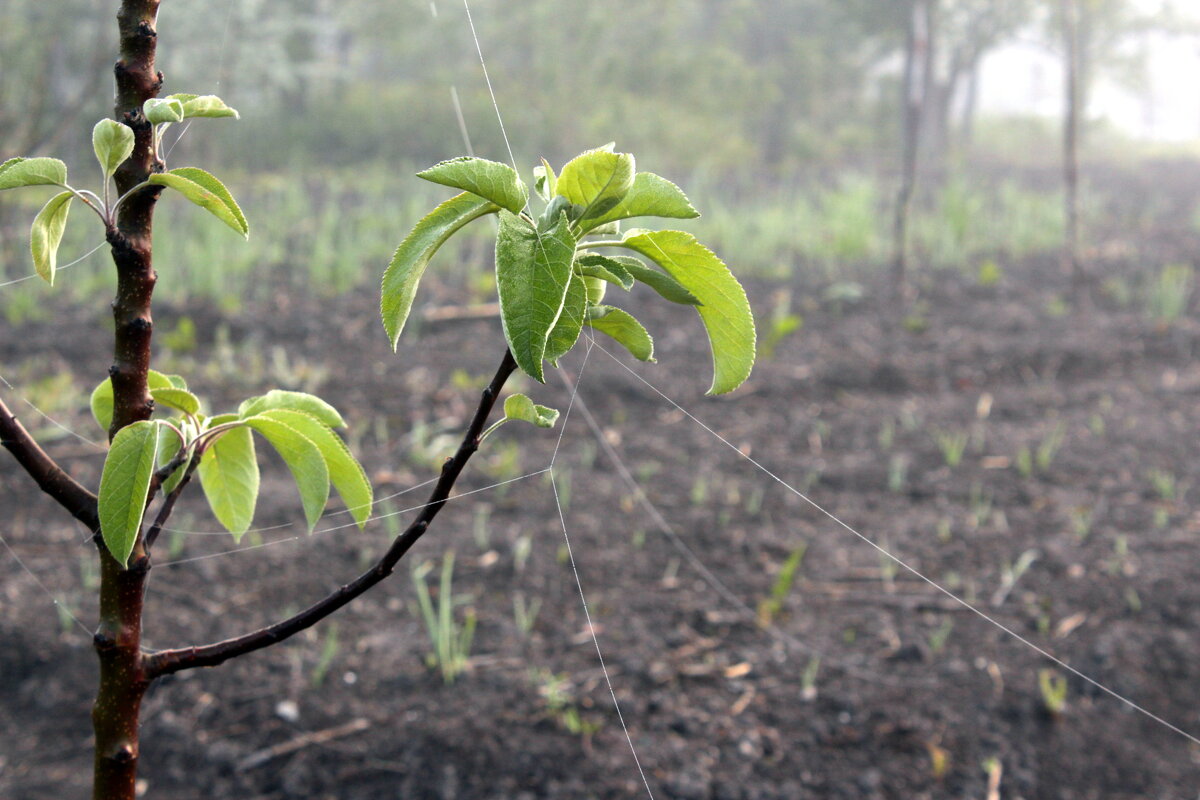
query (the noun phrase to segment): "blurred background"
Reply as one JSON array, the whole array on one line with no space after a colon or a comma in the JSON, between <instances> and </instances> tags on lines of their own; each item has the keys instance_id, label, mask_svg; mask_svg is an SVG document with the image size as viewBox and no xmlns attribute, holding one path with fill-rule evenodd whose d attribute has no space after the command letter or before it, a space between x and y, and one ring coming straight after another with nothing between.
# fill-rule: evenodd
<instances>
[{"instance_id":1,"label":"blurred background","mask_svg":"<svg viewBox=\"0 0 1200 800\"><path fill-rule=\"evenodd\" d=\"M1200 7L1190 0L472 0L470 8L517 167L523 171L610 142L686 190L703 217L678 223L720 254L744 281L759 327L759 361L748 383L728 398L703 398L711 359L692 310L610 290L655 335L656 366L579 348L563 362L581 389L513 381L538 402L574 410L563 434L507 426L488 441L404 571L333 621L267 652L161 684L145 704L141 789L146 797L518 800L646 797L632 743L656 796L692 800L867 799L1186 800L1200 783L1200 502L1197 270L1200 238ZM365 532L344 530L334 516L308 537L285 469L267 457L255 529L234 545L194 491L156 548L145 641L149 648L217 640L269 622L348 579L380 553L455 442L499 354L490 223L470 225L433 259L396 355L378 325L378 279L406 230L450 192L412 173L461 153L510 160L462 0L164 0L159 23L164 92L218 93L242 118L173 126L165 138L168 165L209 168L228 185L251 221L249 242L174 197L156 209L155 368L180 374L219 411L272 387L319 392L350 420L348 439L384 501ZM89 779L96 571L94 550L7 457L0 465L0 729L0 798L83 797ZM87 404L110 359L112 264L96 221L77 207L60 251L57 286L30 279L28 225L43 196L0 192L0 377L7 402L72 475L94 486L107 448ZM91 125L111 111L116 2L0 0L0 154L64 157L76 185L95 188ZM763 474L625 371L635 371L830 513L1021 636L1188 733L1164 726L986 623ZM624 719L616 715L590 635L602 645ZM595 626L579 605L577 565Z\"/></svg>"}]
</instances>

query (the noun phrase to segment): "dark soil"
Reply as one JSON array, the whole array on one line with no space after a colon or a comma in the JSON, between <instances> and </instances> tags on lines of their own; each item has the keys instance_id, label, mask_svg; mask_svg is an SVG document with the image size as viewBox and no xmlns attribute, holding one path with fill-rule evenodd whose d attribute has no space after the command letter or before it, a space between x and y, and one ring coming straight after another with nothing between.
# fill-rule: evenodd
<instances>
[{"instance_id":1,"label":"dark soil","mask_svg":"<svg viewBox=\"0 0 1200 800\"><path fill-rule=\"evenodd\" d=\"M1136 289L1167 260L1191 261L1190 204L1167 232L1089 254L1099 296L1092 310L1060 314L1069 289L1052 257L1008 263L999 286L978 287L972 271L925 273L914 314L901 332L883 334L885 283L865 277L865 300L840 307L820 302L820 286L789 286L804 322L731 398L704 399L709 358L694 315L635 294L627 304L657 336L660 364L631 366L728 441L835 516L1030 642L1181 729L1200 735L1200 509L1196 507L1200 328L1191 312L1170 326L1155 324L1117 283ZM1070 673L904 570L716 439L599 350L577 351L565 363L597 424L675 532L742 608L714 588L644 510L574 406L554 465L573 553L620 709L654 797L699 800L862 798L1192 799L1200 792L1200 746ZM454 593L465 595L479 620L469 670L451 685L425 664L430 647L407 569L312 634L221 667L182 675L153 689L143 712L142 767L146 798L479 798L629 798L647 796L596 657L546 474L454 500L409 559L412 565L456 551ZM347 413L353 445L384 496L424 481L473 408L476 389L493 371L503 346L495 319L421 325L393 357L377 327L374 298L366 292L329 301L288 298L229 317L198 308L158 310L161 331L186 312L201 330L195 350L162 357L219 407L277 383L318 390ZM0 798L85 797L90 774L89 709L94 684L90 545L6 458L0 462L3 535L31 573L5 551L0 558ZM164 535L150 584L146 646L169 647L233 636L307 603L354 576L389 540L386 522L304 537L296 495L277 464L266 476L256 525L285 526L243 539L240 554L169 564L234 548L228 536ZM102 377L106 360L100 315L5 336L0 351L10 381L70 370L81 387ZM547 467L559 433L511 425L491 439L460 485L461 494ZM808 544L794 585L766 630L745 612L767 597L789 552ZM103 456L72 437L55 437L48 446L81 476L94 481ZM1068 680L1065 709L1052 715L1038 687L1043 669ZM196 497L174 521L190 532L217 530ZM545 388L524 383L536 401L566 409L570 398L554 375ZM57 415L75 430L97 432L78 394ZM778 285L749 284L764 327ZM513 615L517 595L541 608L527 634ZM1191 195L1168 167L1142 176L1147 185L1175 180L1180 206ZM463 302L453 288L429 285L429 302ZM962 462L951 467L942 450L964 436ZM84 622L61 624L51 593ZM394 499L395 510L419 503L419 490ZM811 651L823 654L807 692ZM1033 474L1020 474L1025 449Z\"/></svg>"}]
</instances>

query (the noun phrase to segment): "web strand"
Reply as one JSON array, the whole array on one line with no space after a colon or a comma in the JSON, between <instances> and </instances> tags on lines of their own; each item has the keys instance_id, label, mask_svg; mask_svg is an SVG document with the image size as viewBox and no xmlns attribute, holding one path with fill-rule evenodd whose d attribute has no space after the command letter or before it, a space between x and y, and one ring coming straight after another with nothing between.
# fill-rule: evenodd
<instances>
[{"instance_id":1,"label":"web strand","mask_svg":"<svg viewBox=\"0 0 1200 800\"><path fill-rule=\"evenodd\" d=\"M761 472L830 520L890 560L953 601L1056 665L1139 713L1200 746L1200 739L1166 720L1080 671L1021 635L927 576L839 518L734 445L636 372L597 342L597 347L623 369L713 437L728 447Z\"/></svg>"}]
</instances>

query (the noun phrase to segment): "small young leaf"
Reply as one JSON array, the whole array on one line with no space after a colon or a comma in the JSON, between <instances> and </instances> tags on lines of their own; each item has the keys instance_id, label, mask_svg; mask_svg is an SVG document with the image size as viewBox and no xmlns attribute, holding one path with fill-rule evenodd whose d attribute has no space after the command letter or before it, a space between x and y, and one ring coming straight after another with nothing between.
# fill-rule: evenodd
<instances>
[{"instance_id":1,"label":"small young leaf","mask_svg":"<svg viewBox=\"0 0 1200 800\"><path fill-rule=\"evenodd\" d=\"M221 118L226 117L239 118L238 112L234 109L227 106L220 98L213 95L205 95L201 96L177 94L169 96L168 100L177 99L182 101L184 118Z\"/></svg>"},{"instance_id":2,"label":"small young leaf","mask_svg":"<svg viewBox=\"0 0 1200 800\"><path fill-rule=\"evenodd\" d=\"M0 190L39 185L65 185L67 177L66 165L60 160L49 158L24 158L18 157L7 160L0 165Z\"/></svg>"},{"instance_id":3,"label":"small young leaf","mask_svg":"<svg viewBox=\"0 0 1200 800\"><path fill-rule=\"evenodd\" d=\"M330 478L325 459L317 445L293 427L272 416L279 412L265 412L245 420L247 425L264 436L282 457L295 479L310 532L315 526L327 504L330 487Z\"/></svg>"},{"instance_id":4,"label":"small young leaf","mask_svg":"<svg viewBox=\"0 0 1200 800\"><path fill-rule=\"evenodd\" d=\"M588 277L593 277L602 279L618 285L628 291L634 285L634 277L624 265L617 259L589 253L577 255L576 264L578 274Z\"/></svg>"},{"instance_id":5,"label":"small young leaf","mask_svg":"<svg viewBox=\"0 0 1200 800\"><path fill-rule=\"evenodd\" d=\"M193 394L185 390L176 388L151 389L151 395L157 404L193 415L199 412L200 408L199 399Z\"/></svg>"},{"instance_id":6,"label":"small young leaf","mask_svg":"<svg viewBox=\"0 0 1200 800\"><path fill-rule=\"evenodd\" d=\"M688 219L699 217L699 213L692 205L684 193L672 182L652 173L642 172L636 174L632 186L617 205L591 222L591 232L598 233L601 226L623 219L642 216L653 216L669 218Z\"/></svg>"},{"instance_id":7,"label":"small young leaf","mask_svg":"<svg viewBox=\"0 0 1200 800\"><path fill-rule=\"evenodd\" d=\"M634 229L625 233L624 245L653 260L703 303L697 308L706 329L711 346L714 366L714 378L708 394L726 393L738 387L749 375L755 359L755 326L745 291L723 262L690 234L678 231L647 231Z\"/></svg>"},{"instance_id":8,"label":"small young leaf","mask_svg":"<svg viewBox=\"0 0 1200 800\"><path fill-rule=\"evenodd\" d=\"M631 315L621 309L609 306L596 306L588 310L587 325L611 337L623 346L639 360L653 362L653 340L643 326Z\"/></svg>"},{"instance_id":9,"label":"small young leaf","mask_svg":"<svg viewBox=\"0 0 1200 800\"><path fill-rule=\"evenodd\" d=\"M224 185L215 177L201 169L192 167L183 167L168 172L151 175L148 179L149 184L167 186L180 192L190 201L207 210L230 227L244 236L248 238L248 224L241 210Z\"/></svg>"},{"instance_id":10,"label":"small young leaf","mask_svg":"<svg viewBox=\"0 0 1200 800\"><path fill-rule=\"evenodd\" d=\"M160 426L158 422L140 421L121 429L114 438L104 463L98 496L98 508L102 537L109 552L122 566L126 566L140 530L155 464Z\"/></svg>"},{"instance_id":11,"label":"small young leaf","mask_svg":"<svg viewBox=\"0 0 1200 800\"><path fill-rule=\"evenodd\" d=\"M263 395L246 399L239 407L238 413L242 420L270 410L286 409L304 412L331 428L345 427L346 423L337 410L327 402L313 395L300 392L281 390L273 390Z\"/></svg>"},{"instance_id":12,"label":"small young leaf","mask_svg":"<svg viewBox=\"0 0 1200 800\"><path fill-rule=\"evenodd\" d=\"M460 157L441 162L417 174L421 178L435 183L470 192L516 214L524 208L528 199L528 190L514 169L506 164L473 157Z\"/></svg>"},{"instance_id":13,"label":"small young leaf","mask_svg":"<svg viewBox=\"0 0 1200 800\"><path fill-rule=\"evenodd\" d=\"M547 339L544 358L556 367L559 359L571 349L577 341L581 331L587 303L587 293L583 279L572 273L563 305L562 311Z\"/></svg>"},{"instance_id":14,"label":"small young leaf","mask_svg":"<svg viewBox=\"0 0 1200 800\"><path fill-rule=\"evenodd\" d=\"M49 200L33 221L31 232L31 250L36 272L52 286L54 283L58 248L63 235L73 194L68 191L59 194Z\"/></svg>"},{"instance_id":15,"label":"small young leaf","mask_svg":"<svg viewBox=\"0 0 1200 800\"><path fill-rule=\"evenodd\" d=\"M633 185L635 176L635 161L632 154L618 153L603 148L588 151L573 159L564 166L557 180L555 193L566 197L574 204L584 209L579 219L587 227L591 220L601 218L617 206Z\"/></svg>"},{"instance_id":16,"label":"small young leaf","mask_svg":"<svg viewBox=\"0 0 1200 800\"><path fill-rule=\"evenodd\" d=\"M372 513L373 492L364 470L343 441L332 429L319 419L302 411L283 409L265 411L261 416L272 418L294 429L317 445L325 461L331 482L342 498L352 517L362 529Z\"/></svg>"},{"instance_id":17,"label":"small young leaf","mask_svg":"<svg viewBox=\"0 0 1200 800\"><path fill-rule=\"evenodd\" d=\"M248 427L234 427L220 434L204 451L198 469L202 488L216 519L239 541L252 524L259 490L260 476L252 433ZM236 420L235 415L222 415L213 418L212 423L217 425Z\"/></svg>"},{"instance_id":18,"label":"small young leaf","mask_svg":"<svg viewBox=\"0 0 1200 800\"><path fill-rule=\"evenodd\" d=\"M501 210L496 247L496 271L502 326L513 357L524 372L543 383L543 363L549 334L561 313L571 275L575 244L565 212L554 229L541 234L520 217Z\"/></svg>"},{"instance_id":19,"label":"small young leaf","mask_svg":"<svg viewBox=\"0 0 1200 800\"><path fill-rule=\"evenodd\" d=\"M149 98L143 105L143 114L151 124L170 123L181 122L185 115L183 102L179 98L170 97L166 98Z\"/></svg>"},{"instance_id":20,"label":"small young leaf","mask_svg":"<svg viewBox=\"0 0 1200 800\"><path fill-rule=\"evenodd\" d=\"M175 93L167 96L165 100L176 100L183 103L196 99L199 95L186 93Z\"/></svg>"},{"instance_id":21,"label":"small young leaf","mask_svg":"<svg viewBox=\"0 0 1200 800\"><path fill-rule=\"evenodd\" d=\"M102 119L93 127L92 140L95 154L103 173L105 182L112 177L116 170L132 153L135 143L135 137L132 129L128 126L110 119Z\"/></svg>"},{"instance_id":22,"label":"small young leaf","mask_svg":"<svg viewBox=\"0 0 1200 800\"><path fill-rule=\"evenodd\" d=\"M159 437L155 460L155 471L159 470L168 464L179 452L181 445L180 438L168 429L163 429ZM186 471L187 464L185 463L177 467L162 483L161 489L164 495L170 494L179 483ZM195 431L188 420L184 419L179 422L179 426L185 437L189 438L195 436Z\"/></svg>"},{"instance_id":23,"label":"small young leaf","mask_svg":"<svg viewBox=\"0 0 1200 800\"><path fill-rule=\"evenodd\" d=\"M527 422L541 428L552 428L559 417L559 411L545 406L536 404L524 394L517 393L507 397L504 403L505 420L514 420Z\"/></svg>"},{"instance_id":24,"label":"small young leaf","mask_svg":"<svg viewBox=\"0 0 1200 800\"><path fill-rule=\"evenodd\" d=\"M535 187L541 197L548 202L555 195L556 189L557 177L553 169L546 159L542 157L540 166L536 166L533 171L535 176Z\"/></svg>"},{"instance_id":25,"label":"small young leaf","mask_svg":"<svg viewBox=\"0 0 1200 800\"><path fill-rule=\"evenodd\" d=\"M648 286L665 299L676 304L699 306L702 302L678 281L669 274L647 266L637 258L626 256L619 256L614 259L621 265L638 281Z\"/></svg>"},{"instance_id":26,"label":"small young leaf","mask_svg":"<svg viewBox=\"0 0 1200 800\"><path fill-rule=\"evenodd\" d=\"M94 417L100 427L105 430L111 426L114 406L114 397L111 379L107 378L93 389L90 399L90 406ZM176 388L186 390L186 384L181 376L165 375L154 370L149 370L147 374L147 383L150 391Z\"/></svg>"},{"instance_id":27,"label":"small young leaf","mask_svg":"<svg viewBox=\"0 0 1200 800\"><path fill-rule=\"evenodd\" d=\"M394 351L410 311L421 278L432 256L449 237L468 223L486 214L496 212L499 206L468 192L457 195L441 204L416 224L397 249L384 275L382 284L381 315L389 339Z\"/></svg>"}]
</instances>

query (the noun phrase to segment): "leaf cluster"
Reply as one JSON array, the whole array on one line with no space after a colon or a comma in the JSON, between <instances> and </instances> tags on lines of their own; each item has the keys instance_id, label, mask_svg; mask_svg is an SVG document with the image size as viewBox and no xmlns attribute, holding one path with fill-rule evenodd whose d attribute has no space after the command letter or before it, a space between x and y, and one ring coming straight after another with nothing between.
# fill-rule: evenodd
<instances>
[{"instance_id":1,"label":"leaf cluster","mask_svg":"<svg viewBox=\"0 0 1200 800\"><path fill-rule=\"evenodd\" d=\"M102 536L111 555L125 565L141 532L145 509L159 488L166 497L181 490L194 471L198 473L203 491L215 518L238 540L249 529L254 516L260 481L254 433L268 442L284 461L295 481L310 532L328 504L331 487L338 492L355 522L362 528L370 516L374 493L362 467L333 429L346 426L336 408L312 394L277 390L245 400L235 412L205 415L202 401L188 389L183 377L151 371L148 375L149 390L158 408L172 412L173 416L134 423L116 433L103 469L98 500ZM107 431L113 412L113 387L107 378L91 394L91 410L98 424Z\"/></svg>"},{"instance_id":2,"label":"leaf cluster","mask_svg":"<svg viewBox=\"0 0 1200 800\"><path fill-rule=\"evenodd\" d=\"M699 215L678 186L653 173L637 171L633 154L616 152L612 144L583 153L565 164L558 174L545 160L533 170L535 191L545 206L534 218L528 188L511 166L468 156L442 162L417 175L429 181L463 190L419 220L399 246L383 278L381 309L385 329L395 349L411 309L420 281L432 257L447 239L474 219L494 213L499 217L494 259L503 335L521 371L544 383L544 362L554 365L578 342L584 326L613 338L641 361L654 361L653 339L642 324L624 309L603 303L610 285L627 292L640 282L668 301L695 307L707 334L713 357L712 395L731 391L747 379L755 358L755 327L745 292L724 262L687 232L632 229L621 233L620 222L634 217L693 218ZM624 255L604 255L605 248L623 248Z\"/></svg>"}]
</instances>

